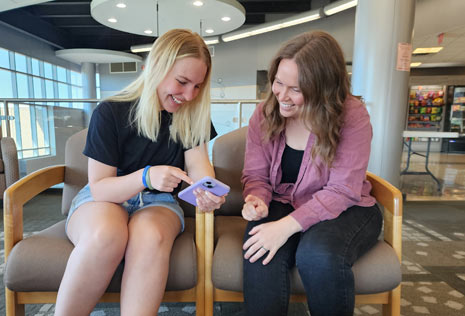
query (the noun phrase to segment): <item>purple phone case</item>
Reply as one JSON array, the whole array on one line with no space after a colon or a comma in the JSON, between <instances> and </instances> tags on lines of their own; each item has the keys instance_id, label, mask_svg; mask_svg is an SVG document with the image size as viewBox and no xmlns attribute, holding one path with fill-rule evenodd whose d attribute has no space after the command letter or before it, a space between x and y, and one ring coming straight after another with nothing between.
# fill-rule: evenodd
<instances>
[{"instance_id":1,"label":"purple phone case","mask_svg":"<svg viewBox=\"0 0 465 316\"><path fill-rule=\"evenodd\" d=\"M185 189L178 193L178 197L183 200L197 207L196 198L193 191L198 188L208 191L218 196L221 196L229 192L230 188L229 186L219 181L208 176L206 176Z\"/></svg>"}]
</instances>

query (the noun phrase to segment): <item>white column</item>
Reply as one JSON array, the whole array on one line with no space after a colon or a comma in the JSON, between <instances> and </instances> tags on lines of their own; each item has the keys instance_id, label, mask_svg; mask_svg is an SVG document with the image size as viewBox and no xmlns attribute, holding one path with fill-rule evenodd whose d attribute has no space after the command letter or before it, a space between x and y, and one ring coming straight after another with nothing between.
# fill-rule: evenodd
<instances>
[{"instance_id":1,"label":"white column","mask_svg":"<svg viewBox=\"0 0 465 316\"><path fill-rule=\"evenodd\" d=\"M94 63L84 62L81 66L82 83L83 93L83 98L90 99L96 99L96 66ZM85 119L85 126L88 126L92 112L96 105L95 103L84 103Z\"/></svg>"},{"instance_id":2,"label":"white column","mask_svg":"<svg viewBox=\"0 0 465 316\"><path fill-rule=\"evenodd\" d=\"M367 104L367 108L370 114L374 133L368 170L382 177L398 187L400 183L400 169L402 149L402 135L405 125L408 97L408 87L409 71L397 70L398 43L411 43L413 30L415 7L415 0L359 0L356 13L354 49L352 72L352 82L353 94L362 96Z\"/></svg>"}]
</instances>

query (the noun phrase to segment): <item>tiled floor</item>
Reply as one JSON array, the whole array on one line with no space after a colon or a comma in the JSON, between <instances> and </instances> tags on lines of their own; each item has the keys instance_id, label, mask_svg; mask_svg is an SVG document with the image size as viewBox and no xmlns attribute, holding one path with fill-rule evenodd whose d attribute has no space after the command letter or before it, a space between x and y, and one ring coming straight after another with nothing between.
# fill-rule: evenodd
<instances>
[{"instance_id":1,"label":"tiled floor","mask_svg":"<svg viewBox=\"0 0 465 316\"><path fill-rule=\"evenodd\" d=\"M465 154L456 154L430 153L428 167L432 174L440 181L441 185L440 190L437 190L438 186L431 176L427 175L401 175L401 190L406 196L406 200L411 201L465 201ZM409 168L409 171L425 171L425 158L420 156L412 155ZM407 155L404 151L402 159L401 171L406 167Z\"/></svg>"}]
</instances>

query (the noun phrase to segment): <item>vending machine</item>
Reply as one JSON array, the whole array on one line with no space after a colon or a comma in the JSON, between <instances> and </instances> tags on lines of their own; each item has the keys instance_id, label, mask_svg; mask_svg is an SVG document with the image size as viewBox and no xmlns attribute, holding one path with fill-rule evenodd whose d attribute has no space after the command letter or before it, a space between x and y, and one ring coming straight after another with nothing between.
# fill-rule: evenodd
<instances>
[{"instance_id":1,"label":"vending machine","mask_svg":"<svg viewBox=\"0 0 465 316\"><path fill-rule=\"evenodd\" d=\"M448 100L445 114L444 131L457 132L465 135L465 86L448 86ZM441 151L448 153L465 153L465 137L462 136L457 138L443 139Z\"/></svg>"},{"instance_id":2,"label":"vending machine","mask_svg":"<svg viewBox=\"0 0 465 316\"><path fill-rule=\"evenodd\" d=\"M456 132L463 133L465 132L465 87L461 87L455 86L453 94L453 99L450 112L450 131Z\"/></svg>"},{"instance_id":3,"label":"vending machine","mask_svg":"<svg viewBox=\"0 0 465 316\"><path fill-rule=\"evenodd\" d=\"M445 94L445 86L437 85L431 85L427 86L413 86L410 88L408 113L407 120L407 130L418 131L442 131L442 127L445 99L444 92Z\"/></svg>"}]
</instances>

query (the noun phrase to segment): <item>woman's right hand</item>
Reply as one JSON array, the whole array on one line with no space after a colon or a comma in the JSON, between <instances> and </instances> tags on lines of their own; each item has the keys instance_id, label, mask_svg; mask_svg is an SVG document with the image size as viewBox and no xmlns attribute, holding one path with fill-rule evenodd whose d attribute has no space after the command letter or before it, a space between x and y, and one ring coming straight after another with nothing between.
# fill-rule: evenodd
<instances>
[{"instance_id":1,"label":"woman's right hand","mask_svg":"<svg viewBox=\"0 0 465 316\"><path fill-rule=\"evenodd\" d=\"M150 181L153 188L159 191L164 192L171 192L178 186L181 181L184 181L191 185L193 183L192 179L188 176L186 172L179 168L166 165L159 165L157 166L153 166L149 168L150 176Z\"/></svg>"},{"instance_id":2,"label":"woman's right hand","mask_svg":"<svg viewBox=\"0 0 465 316\"><path fill-rule=\"evenodd\" d=\"M264 202L263 200L253 195L248 195L245 200L245 203L242 210L242 217L248 221L257 221L268 216L268 207Z\"/></svg>"}]
</instances>

